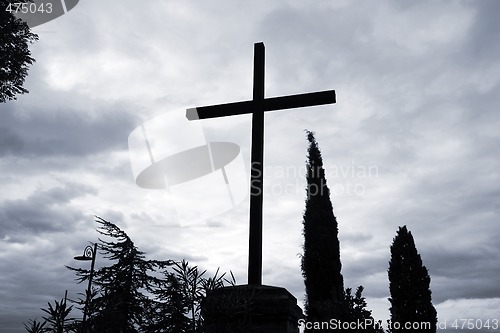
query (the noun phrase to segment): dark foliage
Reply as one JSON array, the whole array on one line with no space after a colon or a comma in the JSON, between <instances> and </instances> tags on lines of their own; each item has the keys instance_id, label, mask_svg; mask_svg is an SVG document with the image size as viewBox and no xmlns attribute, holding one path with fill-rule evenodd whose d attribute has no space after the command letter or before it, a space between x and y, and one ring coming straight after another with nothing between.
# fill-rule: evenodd
<instances>
[{"instance_id":1,"label":"dark foliage","mask_svg":"<svg viewBox=\"0 0 500 333\"><path fill-rule=\"evenodd\" d=\"M175 275L165 270L165 278L161 287L153 291L156 301L155 306L148 309L149 313L145 314L148 318L146 327L148 332L167 333L181 333L190 332L190 324L189 319L186 315L188 308L188 302L184 297L182 290L184 289L182 284Z\"/></svg>"},{"instance_id":2,"label":"dark foliage","mask_svg":"<svg viewBox=\"0 0 500 333\"><path fill-rule=\"evenodd\" d=\"M217 271L213 277L205 277L206 271L200 271L197 266L191 266L185 261L177 262L170 260L162 261L145 259L145 254L137 249L128 235L115 224L98 217L96 221L99 225L98 231L101 235L106 236L108 240L99 239L98 248L101 256L113 263L108 266L103 266L94 272L93 286L85 326L86 332L112 333L116 332L191 333L203 331L203 320L200 309L202 303L208 292L221 287L226 283L234 283L234 276L232 281L227 280ZM76 273L78 282L83 282L89 279L90 270L67 267ZM84 308L86 294L78 302L80 309ZM84 324L80 322L76 329L82 329Z\"/></svg>"},{"instance_id":3,"label":"dark foliage","mask_svg":"<svg viewBox=\"0 0 500 333\"><path fill-rule=\"evenodd\" d=\"M48 316L42 318L50 325L44 330L48 332L61 333L68 332L65 330L66 324L71 324L74 319L68 318L73 306L67 306L67 290L64 298L59 302L54 300L55 306L48 302L48 308L41 310L48 314Z\"/></svg>"},{"instance_id":4,"label":"dark foliage","mask_svg":"<svg viewBox=\"0 0 500 333\"><path fill-rule=\"evenodd\" d=\"M36 318L34 319L36 320L29 320L27 324L25 323L24 322L24 326L27 332L30 333L41 333L46 332L46 327L45 329L46 321L42 322L38 322Z\"/></svg>"},{"instance_id":5,"label":"dark foliage","mask_svg":"<svg viewBox=\"0 0 500 333\"><path fill-rule=\"evenodd\" d=\"M338 225L330 198L330 192L328 188L321 153L313 133L308 131L307 138L309 142L307 168L306 210L303 217L304 251L302 258L302 269L306 290L305 310L307 321L323 323L333 320L346 323L366 323L360 331L358 327L354 329L342 329L349 332L368 332L379 333L383 332L380 322L376 322L371 315L371 311L366 309L365 299L362 295L363 287L359 285L354 296L350 288L344 289L343 277L341 273L340 244L338 237ZM316 331L313 329L306 329L306 331Z\"/></svg>"},{"instance_id":6,"label":"dark foliage","mask_svg":"<svg viewBox=\"0 0 500 333\"><path fill-rule=\"evenodd\" d=\"M172 329L164 332L204 332L204 318L201 311L203 303L208 293L216 289L221 288L226 284L235 285L234 277L231 272L231 280L225 279L225 273L220 274L218 269L212 277L205 277L206 271L200 271L197 266L190 266L187 261L183 260L180 262L176 262L172 268L172 271L166 270L163 272L166 284L164 287L158 289L154 292L162 307L167 307L170 315L165 318L164 313L160 313L158 325Z\"/></svg>"},{"instance_id":7,"label":"dark foliage","mask_svg":"<svg viewBox=\"0 0 500 333\"><path fill-rule=\"evenodd\" d=\"M96 332L134 332L143 331L152 324L150 317L155 311L156 302L148 296L157 287L164 284L160 279L154 276L153 272L173 264L173 261L166 261L146 260L143 252L139 251L126 233L114 224L99 217L95 220L99 225L98 230L100 234L112 239L112 241L100 239L98 248L101 255L113 263L109 266L104 266L94 272L93 286L95 290L92 294L87 320L87 327ZM84 269L71 269L77 273L79 283L87 280L90 272Z\"/></svg>"},{"instance_id":8,"label":"dark foliage","mask_svg":"<svg viewBox=\"0 0 500 333\"><path fill-rule=\"evenodd\" d=\"M431 301L430 278L427 268L423 264L420 256L417 251L412 234L404 226L399 229L391 247L391 258L388 271L391 297L389 299L391 306L390 310L392 328L389 332L397 332L401 331L410 332L436 332L437 314L435 309ZM422 329L422 328L411 330L403 328L408 323L411 325L424 322L432 324L430 329Z\"/></svg>"},{"instance_id":9,"label":"dark foliage","mask_svg":"<svg viewBox=\"0 0 500 333\"><path fill-rule=\"evenodd\" d=\"M382 333L384 332L381 321L377 321L371 316L371 311L366 309L367 304L364 297L362 295L364 288L359 286L356 291L355 295L352 295L352 291L350 287L345 290L344 305L343 321L350 323L363 323L355 329L348 329L342 331L353 332L376 333Z\"/></svg>"},{"instance_id":10,"label":"dark foliage","mask_svg":"<svg viewBox=\"0 0 500 333\"><path fill-rule=\"evenodd\" d=\"M344 296L343 278L341 273L340 246L338 236L338 224L334 215L329 190L327 186L321 153L312 132L307 132L307 138L309 142L307 168L306 208L303 217L304 252L301 265L306 291L305 311L307 320L312 322L325 321L332 319L341 319L342 303Z\"/></svg>"},{"instance_id":11,"label":"dark foliage","mask_svg":"<svg viewBox=\"0 0 500 333\"><path fill-rule=\"evenodd\" d=\"M0 103L16 99L16 95L21 94L28 93L27 89L23 87L24 82L27 75L29 65L36 61L31 57L31 53L28 46L38 40L38 36L31 32L27 23L15 17L11 12L7 11L8 5L12 3L24 3L30 1L24 0L0 0Z\"/></svg>"}]
</instances>

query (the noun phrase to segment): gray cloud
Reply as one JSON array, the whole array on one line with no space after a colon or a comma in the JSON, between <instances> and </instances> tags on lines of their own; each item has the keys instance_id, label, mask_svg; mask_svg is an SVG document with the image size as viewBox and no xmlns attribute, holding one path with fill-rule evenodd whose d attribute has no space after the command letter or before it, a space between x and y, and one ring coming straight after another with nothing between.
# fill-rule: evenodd
<instances>
[{"instance_id":1,"label":"gray cloud","mask_svg":"<svg viewBox=\"0 0 500 333\"><path fill-rule=\"evenodd\" d=\"M0 156L5 155L9 153L14 153L19 151L24 147L24 142L22 138L9 128L5 127L0 127Z\"/></svg>"},{"instance_id":2,"label":"gray cloud","mask_svg":"<svg viewBox=\"0 0 500 333\"><path fill-rule=\"evenodd\" d=\"M42 110L26 110L14 107L2 112L0 116L4 123L8 123L9 127L2 130L0 136L0 154L8 153L33 158L55 156L77 156L82 157L103 152L103 153L119 149L126 149L126 141L123 140L138 123L138 116L128 112L126 107L119 104L108 106L103 106L96 116L83 113L79 108L63 112L54 111L49 108Z\"/></svg>"},{"instance_id":3,"label":"gray cloud","mask_svg":"<svg viewBox=\"0 0 500 333\"><path fill-rule=\"evenodd\" d=\"M490 0L486 0L479 3L475 4L473 9L475 14L475 23L468 37L468 43L464 49L467 55L467 64L474 67L479 66L490 66L492 61L493 63L499 59L495 56L500 53L500 46L493 41L497 40L500 36L500 24L495 14L500 10L500 5L498 1Z\"/></svg>"},{"instance_id":4,"label":"gray cloud","mask_svg":"<svg viewBox=\"0 0 500 333\"><path fill-rule=\"evenodd\" d=\"M29 242L29 237L34 236L39 236L43 234L63 231L68 232L75 229L77 222L86 219L80 211L76 210L68 205L72 199L89 194L97 194L96 189L88 185L67 183L61 186L55 187L45 190L40 188L26 198L18 199L4 200L0 206L0 234L4 241L19 243Z\"/></svg>"}]
</instances>

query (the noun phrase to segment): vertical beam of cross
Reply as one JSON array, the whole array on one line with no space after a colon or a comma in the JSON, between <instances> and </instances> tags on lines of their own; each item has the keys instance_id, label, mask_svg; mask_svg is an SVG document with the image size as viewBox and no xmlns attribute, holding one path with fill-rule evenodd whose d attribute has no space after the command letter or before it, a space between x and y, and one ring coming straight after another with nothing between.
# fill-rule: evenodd
<instances>
[{"instance_id":1,"label":"vertical beam of cross","mask_svg":"<svg viewBox=\"0 0 500 333\"><path fill-rule=\"evenodd\" d=\"M192 108L186 110L186 116L188 120L196 120L238 115L243 114L252 114L252 137L251 160L250 195L249 253L248 272L248 285L262 285L262 268L263 186L264 126L264 112L336 103L336 95L334 90L330 90L310 93L268 98L264 98L265 45L261 42L254 45L253 100Z\"/></svg>"},{"instance_id":2,"label":"vertical beam of cross","mask_svg":"<svg viewBox=\"0 0 500 333\"><path fill-rule=\"evenodd\" d=\"M249 241L248 284L262 285L262 232L263 200L263 174L264 140L264 112L263 108L264 94L265 60L265 48L263 43L256 43L254 46L254 63L253 94L254 110L252 114L252 134L251 157L250 202Z\"/></svg>"}]
</instances>

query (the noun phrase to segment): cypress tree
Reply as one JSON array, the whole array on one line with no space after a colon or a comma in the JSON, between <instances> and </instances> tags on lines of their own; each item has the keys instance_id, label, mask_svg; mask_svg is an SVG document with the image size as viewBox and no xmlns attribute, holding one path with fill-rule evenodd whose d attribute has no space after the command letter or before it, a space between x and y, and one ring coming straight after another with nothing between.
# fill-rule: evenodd
<instances>
[{"instance_id":1,"label":"cypress tree","mask_svg":"<svg viewBox=\"0 0 500 333\"><path fill-rule=\"evenodd\" d=\"M309 142L307 168L306 208L303 217L303 232L304 238L303 253L301 265L306 290L305 311L307 322L324 322L333 319L341 319L343 310L342 305L344 294L343 277L341 273L340 246L338 235L338 226L330 198L330 192L327 186L321 153L313 133L307 130L307 138Z\"/></svg>"},{"instance_id":2,"label":"cypress tree","mask_svg":"<svg viewBox=\"0 0 500 333\"><path fill-rule=\"evenodd\" d=\"M430 278L427 268L423 264L420 256L417 251L412 234L404 226L399 228L391 246L391 259L389 263L388 275L390 287L391 321L390 332L436 332L437 317L437 313L431 301ZM417 325L420 323L429 323L431 327L426 329L422 327L413 329L405 329L405 325Z\"/></svg>"}]
</instances>

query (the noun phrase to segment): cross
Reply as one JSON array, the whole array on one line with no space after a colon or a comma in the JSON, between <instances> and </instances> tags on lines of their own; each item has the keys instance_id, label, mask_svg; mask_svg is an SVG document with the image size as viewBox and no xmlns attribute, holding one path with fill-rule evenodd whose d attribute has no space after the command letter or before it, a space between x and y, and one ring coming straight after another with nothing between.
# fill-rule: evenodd
<instances>
[{"instance_id":1,"label":"cross","mask_svg":"<svg viewBox=\"0 0 500 333\"><path fill-rule=\"evenodd\" d=\"M253 100L186 109L186 116L188 120L204 119L252 113L251 171L250 184L250 210L249 243L248 285L262 285L262 223L263 201L263 163L264 141L264 112L294 108L336 103L336 96L334 90L269 98L264 98L264 78L265 48L263 42L254 43Z\"/></svg>"}]
</instances>

